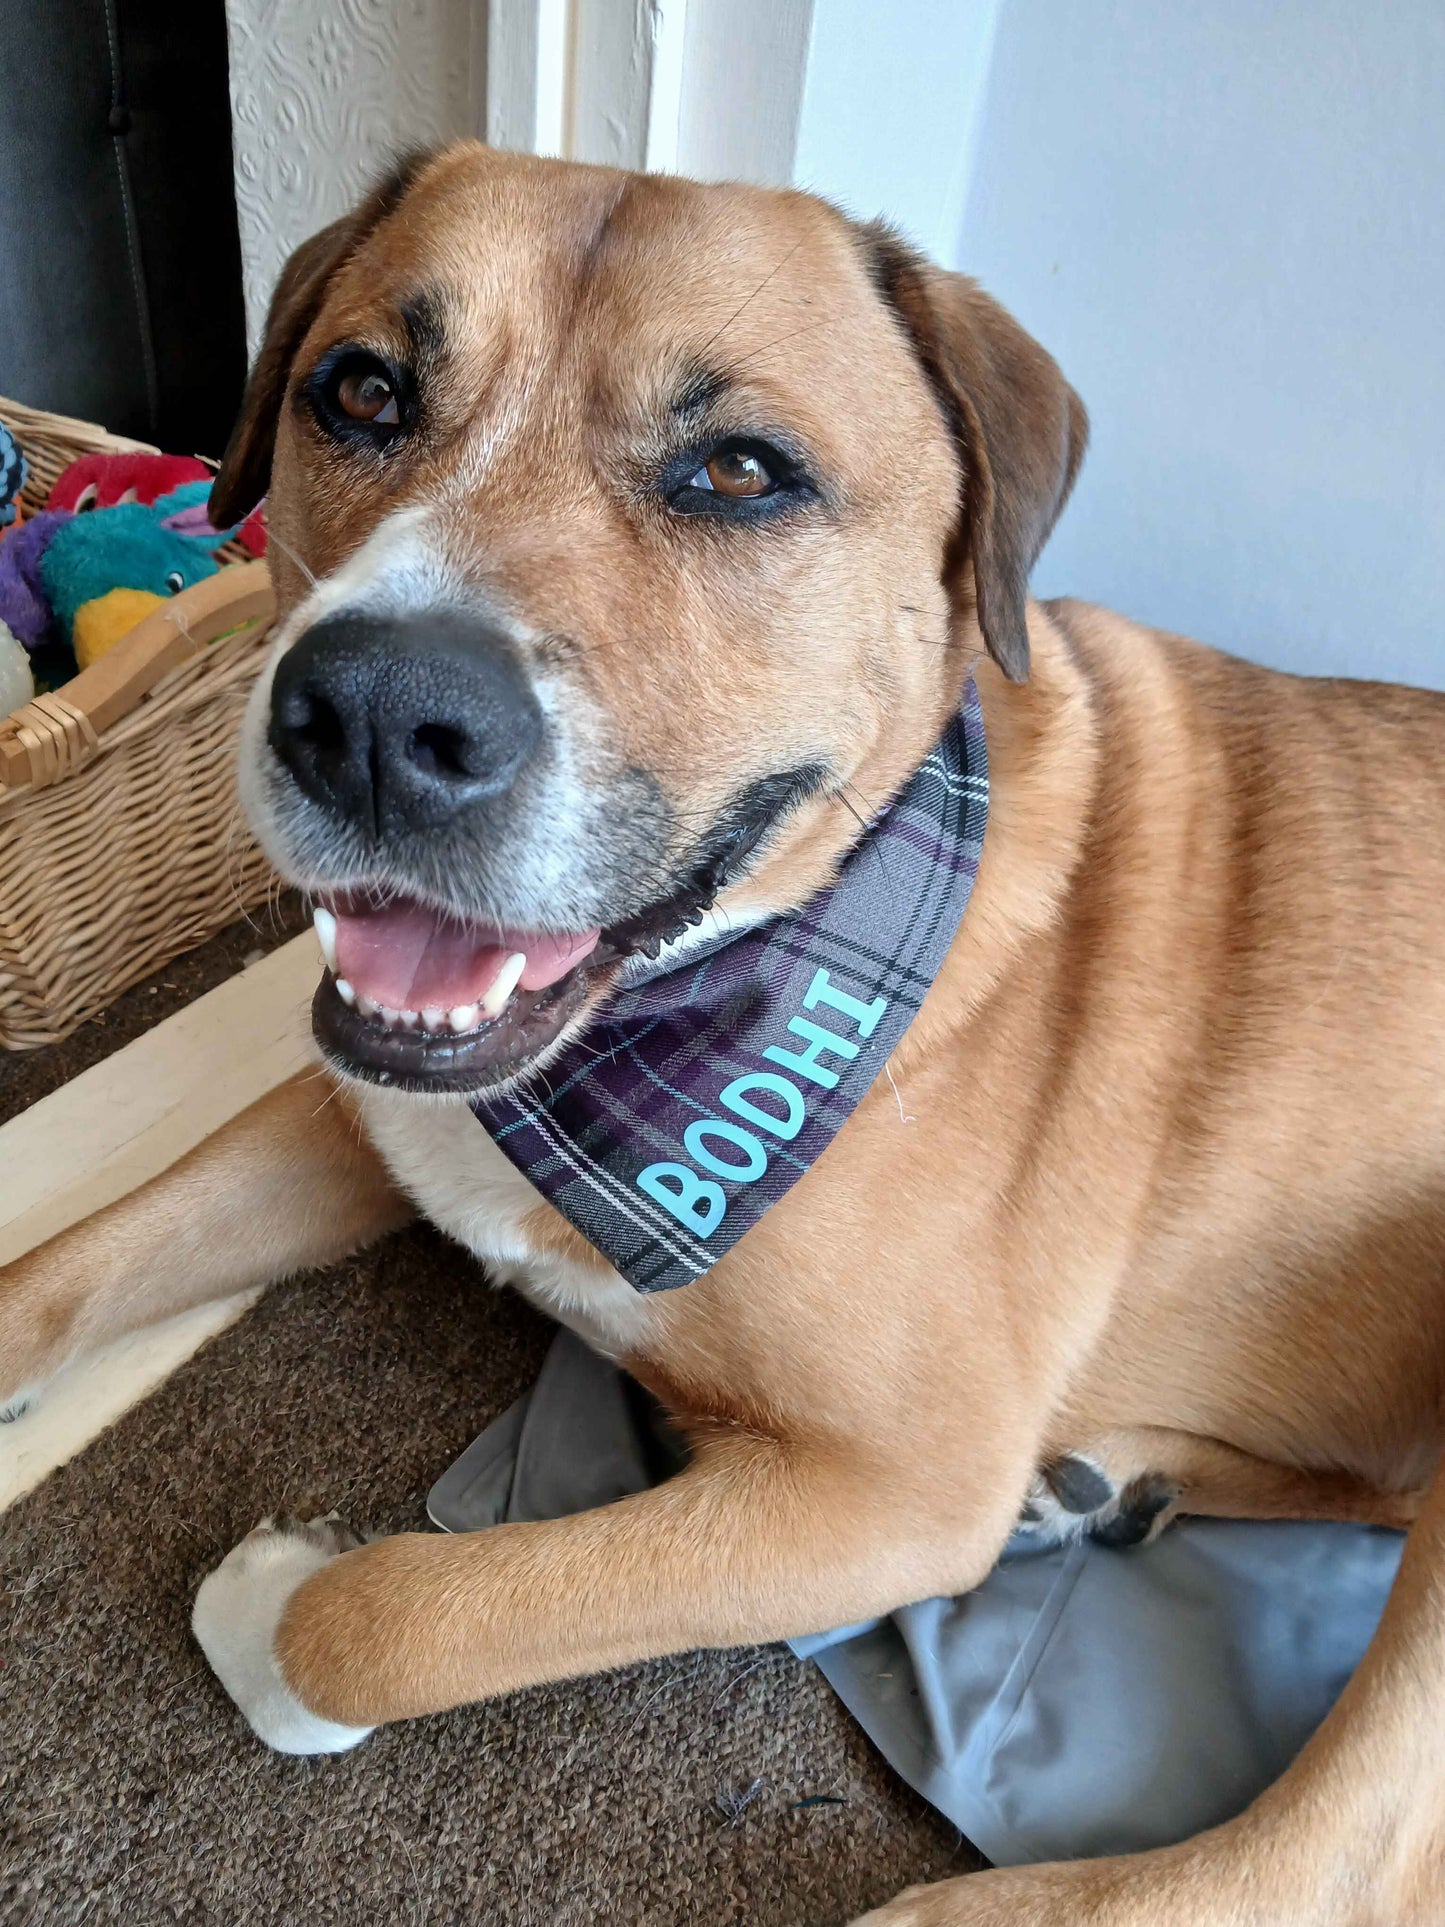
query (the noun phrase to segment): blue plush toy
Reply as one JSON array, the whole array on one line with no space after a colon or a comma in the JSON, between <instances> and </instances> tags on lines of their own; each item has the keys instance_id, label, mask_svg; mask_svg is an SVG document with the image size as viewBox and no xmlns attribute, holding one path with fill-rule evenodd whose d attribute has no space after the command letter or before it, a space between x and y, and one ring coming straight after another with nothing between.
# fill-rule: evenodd
<instances>
[{"instance_id":1,"label":"blue plush toy","mask_svg":"<svg viewBox=\"0 0 1445 1927\"><path fill-rule=\"evenodd\" d=\"M52 537L39 563L40 580L58 628L73 645L80 668L88 667L154 607L219 570L215 552L231 532L212 530L205 512L211 481L188 482L152 503L125 502L72 517Z\"/></svg>"},{"instance_id":2,"label":"blue plush toy","mask_svg":"<svg viewBox=\"0 0 1445 1927\"><path fill-rule=\"evenodd\" d=\"M9 431L0 422L0 529L14 522L18 512L18 498L26 479L28 465Z\"/></svg>"}]
</instances>

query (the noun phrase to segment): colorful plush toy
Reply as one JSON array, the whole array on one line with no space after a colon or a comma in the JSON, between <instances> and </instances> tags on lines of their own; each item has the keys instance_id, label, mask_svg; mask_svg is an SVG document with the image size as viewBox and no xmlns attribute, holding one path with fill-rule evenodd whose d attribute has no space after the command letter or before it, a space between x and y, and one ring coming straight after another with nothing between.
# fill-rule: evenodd
<instances>
[{"instance_id":1,"label":"colorful plush toy","mask_svg":"<svg viewBox=\"0 0 1445 1927\"><path fill-rule=\"evenodd\" d=\"M264 558L267 552L269 536L265 515L265 501L257 505L235 532L235 539L241 543L253 558Z\"/></svg>"},{"instance_id":2,"label":"colorful plush toy","mask_svg":"<svg viewBox=\"0 0 1445 1927\"><path fill-rule=\"evenodd\" d=\"M8 531L0 545L0 624L29 653L38 682L51 687L93 663L163 601L218 571L217 549L236 535L254 555L265 554L266 530L259 508L238 530L214 530L207 514L213 473L196 458L124 453L86 455L64 471L50 493L48 508ZM23 475L23 460L10 441L16 475Z\"/></svg>"},{"instance_id":3,"label":"colorful plush toy","mask_svg":"<svg viewBox=\"0 0 1445 1927\"><path fill-rule=\"evenodd\" d=\"M216 572L219 566L214 552L233 532L212 530L206 512L210 477L188 482L147 505L136 500L73 515L51 538L39 562L40 581L60 631L72 644L80 667L85 669L164 600Z\"/></svg>"},{"instance_id":4,"label":"colorful plush toy","mask_svg":"<svg viewBox=\"0 0 1445 1927\"><path fill-rule=\"evenodd\" d=\"M25 460L9 431L0 422L0 530L16 521L19 511L18 499L28 471Z\"/></svg>"},{"instance_id":5,"label":"colorful plush toy","mask_svg":"<svg viewBox=\"0 0 1445 1927\"><path fill-rule=\"evenodd\" d=\"M187 483L209 480L212 472L199 458L141 452L91 453L71 463L56 480L47 499L47 507L81 513L126 502L138 502L149 505Z\"/></svg>"},{"instance_id":6,"label":"colorful plush toy","mask_svg":"<svg viewBox=\"0 0 1445 1927\"><path fill-rule=\"evenodd\" d=\"M78 459L62 472L49 494L47 507L81 513L135 501L150 504L187 483L210 480L213 471L201 458L127 452L91 454ZM234 530L234 537L254 557L265 557L268 539L263 502Z\"/></svg>"},{"instance_id":7,"label":"colorful plush toy","mask_svg":"<svg viewBox=\"0 0 1445 1927\"><path fill-rule=\"evenodd\" d=\"M73 519L69 512L45 510L11 531L0 545L0 619L27 650L34 652L55 638L55 624L40 574L40 563L55 534Z\"/></svg>"}]
</instances>

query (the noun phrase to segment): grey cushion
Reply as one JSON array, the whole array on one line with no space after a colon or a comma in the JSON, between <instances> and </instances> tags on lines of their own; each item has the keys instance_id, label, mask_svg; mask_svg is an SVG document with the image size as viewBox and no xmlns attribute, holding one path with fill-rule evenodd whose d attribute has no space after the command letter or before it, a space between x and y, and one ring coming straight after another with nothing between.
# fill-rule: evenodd
<instances>
[{"instance_id":1,"label":"grey cushion","mask_svg":"<svg viewBox=\"0 0 1445 1927\"><path fill-rule=\"evenodd\" d=\"M1046 1550L1019 1533L987 1580L971 1594L910 1605L883 1619L794 1641L796 1652L815 1661L893 1767L999 1865L1139 1849L1172 1842L1232 1816L1279 1774L1332 1705L1370 1640L1400 1559L1403 1535L1359 1526L1182 1521L1150 1546L1116 1552L1087 1542ZM565 1331L554 1342L534 1390L502 1416L436 1483L428 1503L434 1521L449 1530L477 1530L505 1520L550 1518L610 1502L673 1473L685 1457L647 1393Z\"/></svg>"}]
</instances>

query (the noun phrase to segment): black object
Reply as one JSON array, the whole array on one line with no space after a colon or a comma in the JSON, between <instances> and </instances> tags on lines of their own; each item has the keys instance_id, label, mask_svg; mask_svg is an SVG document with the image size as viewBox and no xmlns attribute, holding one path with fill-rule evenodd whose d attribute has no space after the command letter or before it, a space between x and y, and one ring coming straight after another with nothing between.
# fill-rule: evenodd
<instances>
[{"instance_id":1,"label":"black object","mask_svg":"<svg viewBox=\"0 0 1445 1927\"><path fill-rule=\"evenodd\" d=\"M234 195L225 0L44 0L11 4L0 4L0 394L95 422L174 452L220 454L238 408L246 368L240 254Z\"/></svg>"},{"instance_id":2,"label":"black object","mask_svg":"<svg viewBox=\"0 0 1445 1927\"><path fill-rule=\"evenodd\" d=\"M431 608L421 618L334 614L311 629L281 658L272 687L270 742L305 794L335 815L376 835L432 828L505 791L542 742L540 706L506 637L478 617Z\"/></svg>"}]
</instances>

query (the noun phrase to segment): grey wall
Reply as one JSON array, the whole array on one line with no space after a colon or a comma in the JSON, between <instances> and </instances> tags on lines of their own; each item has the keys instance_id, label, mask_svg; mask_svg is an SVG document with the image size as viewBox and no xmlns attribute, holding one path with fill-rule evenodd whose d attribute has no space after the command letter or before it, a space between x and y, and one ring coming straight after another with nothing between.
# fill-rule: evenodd
<instances>
[{"instance_id":1,"label":"grey wall","mask_svg":"<svg viewBox=\"0 0 1445 1927\"><path fill-rule=\"evenodd\" d=\"M1095 436L1082 481L1034 579L1040 594L1076 593L1284 667L1445 684L1445 7L1440 0L1000 0L952 263L978 275L1054 352L1090 407ZM978 76L935 75L972 114Z\"/></svg>"}]
</instances>

